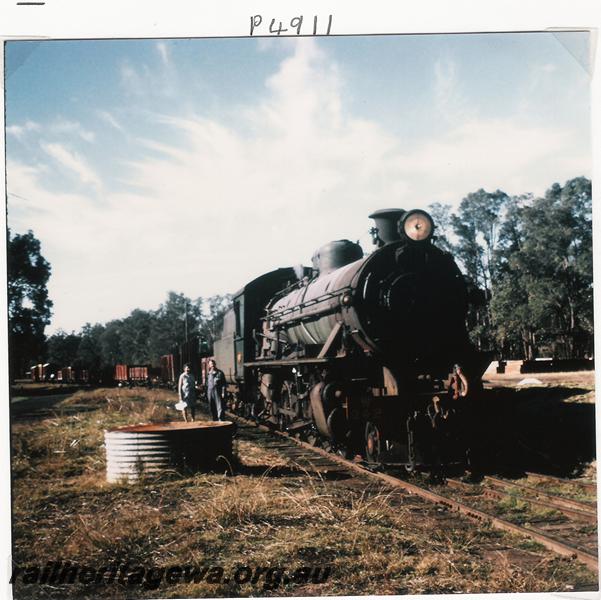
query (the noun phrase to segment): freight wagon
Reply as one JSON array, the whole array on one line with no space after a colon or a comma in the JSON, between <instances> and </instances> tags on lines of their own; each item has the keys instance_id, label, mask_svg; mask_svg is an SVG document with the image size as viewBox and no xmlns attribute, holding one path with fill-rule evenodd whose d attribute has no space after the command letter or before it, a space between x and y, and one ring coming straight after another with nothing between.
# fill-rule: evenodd
<instances>
[{"instance_id":1,"label":"freight wagon","mask_svg":"<svg viewBox=\"0 0 601 600\"><path fill-rule=\"evenodd\" d=\"M161 368L154 368L149 365L136 365L116 364L114 371L114 380L118 385L141 386L150 386L159 382L161 375Z\"/></svg>"}]
</instances>

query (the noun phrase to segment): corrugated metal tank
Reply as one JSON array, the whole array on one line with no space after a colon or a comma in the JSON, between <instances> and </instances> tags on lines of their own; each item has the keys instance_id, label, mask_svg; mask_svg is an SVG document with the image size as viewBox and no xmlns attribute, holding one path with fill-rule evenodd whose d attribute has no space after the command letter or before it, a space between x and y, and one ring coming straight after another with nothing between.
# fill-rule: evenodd
<instances>
[{"instance_id":1,"label":"corrugated metal tank","mask_svg":"<svg viewBox=\"0 0 601 600\"><path fill-rule=\"evenodd\" d=\"M219 461L219 457L224 457L230 462L232 457L232 441L235 425L231 422L200 421L202 422L181 422L127 426L105 431L105 442L107 466L107 481L113 483L125 480L129 482L138 480L141 475L156 475L168 469L179 468L195 470L214 467Z\"/></svg>"}]
</instances>

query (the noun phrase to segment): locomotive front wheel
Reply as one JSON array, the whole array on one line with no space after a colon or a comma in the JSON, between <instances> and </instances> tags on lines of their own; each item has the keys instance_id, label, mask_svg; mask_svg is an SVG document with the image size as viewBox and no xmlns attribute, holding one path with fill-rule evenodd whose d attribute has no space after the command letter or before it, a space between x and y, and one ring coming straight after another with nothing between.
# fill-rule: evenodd
<instances>
[{"instance_id":1,"label":"locomotive front wheel","mask_svg":"<svg viewBox=\"0 0 601 600\"><path fill-rule=\"evenodd\" d=\"M378 428L373 422L367 422L365 432L365 453L368 461L374 463L378 463L380 458L381 446L381 436Z\"/></svg>"}]
</instances>

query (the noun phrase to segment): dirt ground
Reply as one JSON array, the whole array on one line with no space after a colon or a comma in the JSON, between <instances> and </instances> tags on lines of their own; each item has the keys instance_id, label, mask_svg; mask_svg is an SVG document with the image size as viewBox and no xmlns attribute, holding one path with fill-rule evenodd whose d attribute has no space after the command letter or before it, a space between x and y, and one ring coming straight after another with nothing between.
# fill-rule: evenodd
<instances>
[{"instance_id":1,"label":"dirt ground","mask_svg":"<svg viewBox=\"0 0 601 600\"><path fill-rule=\"evenodd\" d=\"M14 598L137 598L364 595L508 592L551 592L598 589L597 576L573 560L555 556L528 539L509 535L455 516L443 508L383 487L304 468L259 444L241 440L237 445L238 461L228 473L169 474L130 485L106 483L103 430L117 425L177 420L173 393L161 390L121 390L113 388L77 392L52 404L52 397L14 403L12 407L12 501L14 567L22 569L14 587ZM110 582L93 579L63 585L50 581L33 583L35 568L57 562L77 564L97 571L107 564L119 565L121 576ZM167 570L187 567L209 570L207 576L195 582L181 574L174 584L164 577ZM241 582L236 574L245 568L251 569L256 581ZM310 578L297 578L298 569L310 569Z\"/></svg>"},{"instance_id":2,"label":"dirt ground","mask_svg":"<svg viewBox=\"0 0 601 600\"><path fill-rule=\"evenodd\" d=\"M486 373L483 379L485 386L494 387L516 387L522 380L533 378L539 380L542 385L568 385L566 386L580 385L588 387L592 390L595 385L595 375L594 371L576 371L572 372L542 373L527 373L529 374L511 373L500 374L494 373Z\"/></svg>"}]
</instances>

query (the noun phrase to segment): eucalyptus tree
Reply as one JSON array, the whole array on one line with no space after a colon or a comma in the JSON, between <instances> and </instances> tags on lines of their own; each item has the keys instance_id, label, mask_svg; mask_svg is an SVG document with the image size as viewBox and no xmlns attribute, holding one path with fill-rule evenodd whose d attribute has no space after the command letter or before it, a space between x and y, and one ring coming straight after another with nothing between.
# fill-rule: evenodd
<instances>
[{"instance_id":1,"label":"eucalyptus tree","mask_svg":"<svg viewBox=\"0 0 601 600\"><path fill-rule=\"evenodd\" d=\"M11 379L22 376L32 363L42 360L45 348L45 327L50 323L52 303L48 295L47 284L51 274L51 264L41 255L41 244L31 231L13 235L7 230L7 280L10 370Z\"/></svg>"}]
</instances>

